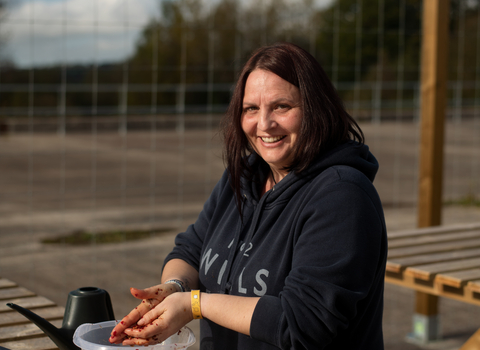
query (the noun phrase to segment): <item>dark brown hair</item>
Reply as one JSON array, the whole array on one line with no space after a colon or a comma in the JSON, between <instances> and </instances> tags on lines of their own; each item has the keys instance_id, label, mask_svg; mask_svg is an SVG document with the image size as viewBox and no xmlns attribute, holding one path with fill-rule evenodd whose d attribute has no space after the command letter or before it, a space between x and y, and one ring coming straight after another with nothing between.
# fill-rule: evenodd
<instances>
[{"instance_id":1,"label":"dark brown hair","mask_svg":"<svg viewBox=\"0 0 480 350\"><path fill-rule=\"evenodd\" d=\"M306 169L319 154L329 150L340 144L352 139L364 143L364 135L356 122L346 111L333 85L321 66L313 56L301 48L291 43L279 43L269 46L261 47L254 52L243 68L234 89L230 104L221 124L224 146L224 158L229 174L230 183L237 197L237 205L241 214L241 178L252 179L253 175L246 156L254 151L242 129L241 123L245 85L249 74L256 69L260 69L271 72L299 88L301 97L301 105L303 113L300 135L294 147L294 158L287 170L300 172Z\"/></svg>"}]
</instances>

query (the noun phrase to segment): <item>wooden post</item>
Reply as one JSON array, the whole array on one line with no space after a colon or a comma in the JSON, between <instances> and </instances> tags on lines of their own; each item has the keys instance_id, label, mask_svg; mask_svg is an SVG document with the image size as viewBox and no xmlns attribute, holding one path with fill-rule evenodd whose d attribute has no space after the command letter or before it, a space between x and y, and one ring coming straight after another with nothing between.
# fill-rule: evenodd
<instances>
[{"instance_id":1,"label":"wooden post","mask_svg":"<svg viewBox=\"0 0 480 350\"><path fill-rule=\"evenodd\" d=\"M448 42L449 0L423 0L423 29L421 75L421 131L419 192L418 205L418 227L441 225L442 187L444 128L446 100Z\"/></svg>"},{"instance_id":2,"label":"wooden post","mask_svg":"<svg viewBox=\"0 0 480 350\"><path fill-rule=\"evenodd\" d=\"M442 200L444 126L445 122L448 48L448 32L450 4L450 0L423 0L423 27L421 73L421 130L418 217L418 227L436 226L441 224ZM417 291L416 300L416 313L414 317L414 328L413 337L425 343L439 338L438 315L438 297Z\"/></svg>"}]
</instances>

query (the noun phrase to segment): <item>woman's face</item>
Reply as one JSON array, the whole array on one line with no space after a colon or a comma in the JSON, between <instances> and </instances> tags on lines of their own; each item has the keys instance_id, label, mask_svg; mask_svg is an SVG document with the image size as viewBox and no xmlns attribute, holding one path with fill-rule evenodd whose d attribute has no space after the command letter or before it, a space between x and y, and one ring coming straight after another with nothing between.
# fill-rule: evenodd
<instances>
[{"instance_id":1,"label":"woman's face","mask_svg":"<svg viewBox=\"0 0 480 350\"><path fill-rule=\"evenodd\" d=\"M301 104L300 90L295 86L271 72L259 69L252 71L246 81L243 103L243 110L241 122L242 128L250 143L257 153L276 171L285 174L284 167L288 167L292 162L294 146L298 139L303 115Z\"/></svg>"}]
</instances>

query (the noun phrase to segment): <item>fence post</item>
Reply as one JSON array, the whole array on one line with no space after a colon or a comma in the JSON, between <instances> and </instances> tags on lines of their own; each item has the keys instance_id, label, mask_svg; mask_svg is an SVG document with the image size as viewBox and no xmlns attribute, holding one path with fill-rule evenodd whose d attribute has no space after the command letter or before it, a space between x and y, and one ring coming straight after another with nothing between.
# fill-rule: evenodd
<instances>
[{"instance_id":1,"label":"fence post","mask_svg":"<svg viewBox=\"0 0 480 350\"><path fill-rule=\"evenodd\" d=\"M444 127L445 121L447 73L449 11L450 7L450 0L423 0L423 25L421 73L421 130L418 209L418 227L436 226L441 224L442 199ZM409 336L412 340L424 343L440 338L438 310L438 296L417 292L416 297L416 308L413 323L413 333Z\"/></svg>"}]
</instances>

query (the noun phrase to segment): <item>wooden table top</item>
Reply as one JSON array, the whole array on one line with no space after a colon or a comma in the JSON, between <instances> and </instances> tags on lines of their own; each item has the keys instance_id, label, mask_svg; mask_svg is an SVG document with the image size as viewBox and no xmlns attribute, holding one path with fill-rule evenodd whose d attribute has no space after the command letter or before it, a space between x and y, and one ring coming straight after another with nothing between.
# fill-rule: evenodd
<instances>
[{"instance_id":1,"label":"wooden table top","mask_svg":"<svg viewBox=\"0 0 480 350\"><path fill-rule=\"evenodd\" d=\"M473 304L480 305L480 223L449 226L440 226L390 233L388 239L389 247L386 271L386 282L392 283L434 295L443 296Z\"/></svg>"},{"instance_id":2,"label":"wooden table top","mask_svg":"<svg viewBox=\"0 0 480 350\"><path fill-rule=\"evenodd\" d=\"M57 327L61 327L64 314L64 308L58 306L53 302L45 297L39 296L9 280L0 278L0 350L53 350L58 348L54 342L46 335L33 323L25 317L16 311L8 307L6 303L13 303L31 310L47 320Z\"/></svg>"}]
</instances>

